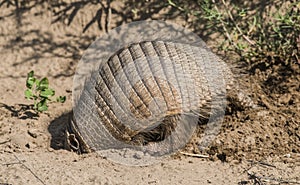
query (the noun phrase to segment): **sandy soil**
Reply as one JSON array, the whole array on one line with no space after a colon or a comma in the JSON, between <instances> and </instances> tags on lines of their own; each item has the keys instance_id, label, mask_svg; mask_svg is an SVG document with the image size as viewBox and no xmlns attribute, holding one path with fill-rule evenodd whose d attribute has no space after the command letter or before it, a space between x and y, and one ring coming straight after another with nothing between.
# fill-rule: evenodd
<instances>
[{"instance_id":1,"label":"sandy soil","mask_svg":"<svg viewBox=\"0 0 300 185\"><path fill-rule=\"evenodd\" d=\"M79 7L79 4L63 4L58 7L52 7L42 1L37 1L33 6L26 4L17 6L4 3L0 8L0 54L1 58L0 79L0 184L300 184L300 86L300 72L299 65L295 64L290 68L280 65L273 68L257 67L251 76L246 76L244 82L255 102L260 106L256 110L233 110L226 115L220 133L209 148L204 152L210 157L205 159L185 156L179 154L157 164L141 167L132 167L113 163L94 154L88 154L80 155L64 150L62 144L63 130L67 121L67 117L72 108L72 82L77 63L84 51L95 38L101 35L107 26L112 28L134 18L135 14L128 14L128 8L126 3L114 2L110 25L105 25L105 12L99 21L91 22L100 6L89 4L81 8L73 18L71 11ZM48 112L37 117L28 107L31 102L25 99L24 95L26 75L30 70L34 70L38 77L48 77L51 85L56 91L56 95L67 95L67 100L64 104L56 103L51 104ZM149 18L157 18L168 19L178 24L185 25L180 17L176 19L169 15L164 15L165 9L147 13L140 19ZM185 150L191 153L199 153L196 147L200 134L196 135ZM62 11L68 5L74 5L70 10Z\"/></svg>"}]
</instances>

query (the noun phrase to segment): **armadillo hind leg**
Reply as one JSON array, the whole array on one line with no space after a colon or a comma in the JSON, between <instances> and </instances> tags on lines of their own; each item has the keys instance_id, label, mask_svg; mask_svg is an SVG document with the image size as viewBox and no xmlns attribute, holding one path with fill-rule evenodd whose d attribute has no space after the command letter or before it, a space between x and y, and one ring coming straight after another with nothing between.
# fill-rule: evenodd
<instances>
[{"instance_id":1,"label":"armadillo hind leg","mask_svg":"<svg viewBox=\"0 0 300 185\"><path fill-rule=\"evenodd\" d=\"M176 115L166 116L163 120L161 124L160 124L156 127L148 131L144 131L140 132L136 135L132 137L132 142L133 144L142 145L146 145L150 142L158 142L162 141L167 137L171 135L172 131L174 131L176 124L180 118L180 114L178 114Z\"/></svg>"}]
</instances>

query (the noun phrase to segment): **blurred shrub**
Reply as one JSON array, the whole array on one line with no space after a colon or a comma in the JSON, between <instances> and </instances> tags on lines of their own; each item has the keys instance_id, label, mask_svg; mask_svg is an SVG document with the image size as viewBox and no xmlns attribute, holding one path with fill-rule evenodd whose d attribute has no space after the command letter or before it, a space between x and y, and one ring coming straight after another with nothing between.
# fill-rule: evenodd
<instances>
[{"instance_id":1,"label":"blurred shrub","mask_svg":"<svg viewBox=\"0 0 300 185\"><path fill-rule=\"evenodd\" d=\"M270 1L245 1L233 0L226 2L223 0L218 1L212 0L180 1L181 0L168 0L169 4L190 17L192 17L192 21L194 25L201 24L205 21L205 29L210 29L214 32L221 34L225 38L223 42L219 43L219 49L225 53L232 52L237 53L241 60L245 61L254 67L262 64L266 67L280 63L286 65L292 63L300 63L300 1L290 1L282 0L278 1L274 0Z\"/></svg>"}]
</instances>

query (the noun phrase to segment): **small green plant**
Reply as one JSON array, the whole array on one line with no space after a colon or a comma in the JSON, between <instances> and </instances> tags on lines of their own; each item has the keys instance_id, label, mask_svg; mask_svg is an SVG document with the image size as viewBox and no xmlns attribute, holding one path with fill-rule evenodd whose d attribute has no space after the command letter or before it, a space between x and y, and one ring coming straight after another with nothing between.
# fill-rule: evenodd
<instances>
[{"instance_id":1,"label":"small green plant","mask_svg":"<svg viewBox=\"0 0 300 185\"><path fill-rule=\"evenodd\" d=\"M55 95L55 91L49 87L49 80L45 77L40 80L35 77L34 75L34 71L30 71L27 75L26 85L27 89L25 91L25 98L31 100L33 100L33 110L37 112L37 113L47 111L48 109L48 103L54 102L51 98ZM60 96L56 98L56 102L59 102L64 103L66 99L66 97L64 96Z\"/></svg>"}]
</instances>

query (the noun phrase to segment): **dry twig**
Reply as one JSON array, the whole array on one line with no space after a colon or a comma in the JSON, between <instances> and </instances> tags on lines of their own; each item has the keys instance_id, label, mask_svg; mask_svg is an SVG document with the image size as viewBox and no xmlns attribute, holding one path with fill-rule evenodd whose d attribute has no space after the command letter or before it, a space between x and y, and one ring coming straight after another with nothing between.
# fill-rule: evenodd
<instances>
[{"instance_id":1,"label":"dry twig","mask_svg":"<svg viewBox=\"0 0 300 185\"><path fill-rule=\"evenodd\" d=\"M112 12L110 4L111 4L111 1L109 0L107 0L107 11L105 27L106 32L108 32L110 29L111 16Z\"/></svg>"},{"instance_id":2,"label":"dry twig","mask_svg":"<svg viewBox=\"0 0 300 185\"><path fill-rule=\"evenodd\" d=\"M180 152L181 154L193 157L204 158L208 158L209 156L208 155L196 154L188 153L184 152Z\"/></svg>"},{"instance_id":3,"label":"dry twig","mask_svg":"<svg viewBox=\"0 0 300 185\"><path fill-rule=\"evenodd\" d=\"M28 166L24 164L24 160L20 160L14 153L14 156L17 160L19 163L20 164L24 167L37 179L39 180L37 181L40 181L43 185L47 185L42 181L44 180L40 180L42 179L38 177Z\"/></svg>"}]
</instances>

